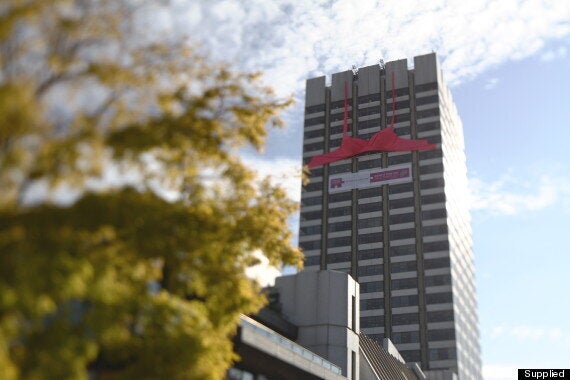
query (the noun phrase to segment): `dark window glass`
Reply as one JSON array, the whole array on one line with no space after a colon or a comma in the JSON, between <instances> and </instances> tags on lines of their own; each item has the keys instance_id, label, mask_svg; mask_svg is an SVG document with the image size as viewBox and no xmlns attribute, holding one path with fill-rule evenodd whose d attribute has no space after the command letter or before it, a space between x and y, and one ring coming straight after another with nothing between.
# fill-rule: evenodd
<instances>
[{"instance_id":1,"label":"dark window glass","mask_svg":"<svg viewBox=\"0 0 570 380\"><path fill-rule=\"evenodd\" d=\"M305 107L305 113L308 114L312 113L321 112L325 111L325 105L323 104L319 105L317 105Z\"/></svg>"},{"instance_id":2,"label":"dark window glass","mask_svg":"<svg viewBox=\"0 0 570 380\"><path fill-rule=\"evenodd\" d=\"M445 186L444 185L444 179L442 178L436 178L434 179L424 180L420 182L420 187L423 189L436 188Z\"/></svg>"},{"instance_id":3,"label":"dark window glass","mask_svg":"<svg viewBox=\"0 0 570 380\"><path fill-rule=\"evenodd\" d=\"M415 261L410 261L406 262L396 262L391 264L391 272L394 273L409 272L418 270L417 269L417 265Z\"/></svg>"},{"instance_id":4,"label":"dark window glass","mask_svg":"<svg viewBox=\"0 0 570 380\"><path fill-rule=\"evenodd\" d=\"M418 304L418 296L416 295L410 295L406 296L402 296L392 297L392 307L396 308L397 307L417 306Z\"/></svg>"},{"instance_id":5,"label":"dark window glass","mask_svg":"<svg viewBox=\"0 0 570 380\"><path fill-rule=\"evenodd\" d=\"M324 116L320 116L318 117L307 119L305 119L304 123L304 127L307 127L320 124L324 124L325 120L325 118Z\"/></svg>"},{"instance_id":6,"label":"dark window glass","mask_svg":"<svg viewBox=\"0 0 570 380\"><path fill-rule=\"evenodd\" d=\"M330 166L329 169L329 174L333 174L349 172L351 171L352 165L351 163L347 163L342 165Z\"/></svg>"},{"instance_id":7,"label":"dark window glass","mask_svg":"<svg viewBox=\"0 0 570 380\"><path fill-rule=\"evenodd\" d=\"M389 223L390 225L404 223L414 222L415 218L415 214L411 213L406 213L408 214L402 214L390 215L389 218Z\"/></svg>"},{"instance_id":8,"label":"dark window glass","mask_svg":"<svg viewBox=\"0 0 570 380\"><path fill-rule=\"evenodd\" d=\"M376 127L376 128L380 128L381 120L380 118L376 118L364 121L359 121L358 126L358 130L359 132L366 129Z\"/></svg>"},{"instance_id":9,"label":"dark window glass","mask_svg":"<svg viewBox=\"0 0 570 380\"><path fill-rule=\"evenodd\" d=\"M330 223L328 225L328 232L334 232L351 230L352 228L352 221L344 221L340 222Z\"/></svg>"},{"instance_id":10,"label":"dark window glass","mask_svg":"<svg viewBox=\"0 0 570 380\"><path fill-rule=\"evenodd\" d=\"M352 199L352 192L350 191L346 191L348 192L343 192L331 194L329 196L329 203L341 202L348 201Z\"/></svg>"},{"instance_id":11,"label":"dark window glass","mask_svg":"<svg viewBox=\"0 0 570 380\"><path fill-rule=\"evenodd\" d=\"M326 259L327 263L332 264L330 263L349 262L351 258L350 256L350 252L343 252L341 253L327 254Z\"/></svg>"},{"instance_id":12,"label":"dark window glass","mask_svg":"<svg viewBox=\"0 0 570 380\"><path fill-rule=\"evenodd\" d=\"M446 257L442 258L428 259L424 260L424 268L426 269L445 268L450 266L450 261L449 257ZM425 243L424 246L425 248Z\"/></svg>"},{"instance_id":13,"label":"dark window glass","mask_svg":"<svg viewBox=\"0 0 570 380\"><path fill-rule=\"evenodd\" d=\"M426 138L428 142L428 143L432 144L436 144L441 143L441 135L437 135L435 136L431 136Z\"/></svg>"},{"instance_id":14,"label":"dark window glass","mask_svg":"<svg viewBox=\"0 0 570 380\"><path fill-rule=\"evenodd\" d=\"M358 228L366 228L377 227L382 226L382 218L380 217L373 217L375 218L361 219L358 222Z\"/></svg>"},{"instance_id":15,"label":"dark window glass","mask_svg":"<svg viewBox=\"0 0 570 380\"><path fill-rule=\"evenodd\" d=\"M428 236L446 234L448 233L448 230L447 225L436 225L434 226L426 226L422 228L422 236Z\"/></svg>"},{"instance_id":16,"label":"dark window glass","mask_svg":"<svg viewBox=\"0 0 570 380\"><path fill-rule=\"evenodd\" d=\"M429 83L418 85L415 86L415 91L416 93L419 92L429 91L438 89L438 85L437 82L431 82L433 83Z\"/></svg>"},{"instance_id":17,"label":"dark window glass","mask_svg":"<svg viewBox=\"0 0 570 380\"><path fill-rule=\"evenodd\" d=\"M377 94L373 94L361 96L358 97L358 103L360 104L367 103L380 100L380 93L375 93Z\"/></svg>"},{"instance_id":18,"label":"dark window glass","mask_svg":"<svg viewBox=\"0 0 570 380\"><path fill-rule=\"evenodd\" d=\"M374 264L376 265L361 266L358 268L358 272L359 276L367 276L378 275L383 273L383 265L381 264Z\"/></svg>"},{"instance_id":19,"label":"dark window glass","mask_svg":"<svg viewBox=\"0 0 570 380\"><path fill-rule=\"evenodd\" d=\"M313 151L322 150L324 146L324 143L322 142L315 142L317 143L305 144L303 148L304 152L308 152Z\"/></svg>"},{"instance_id":20,"label":"dark window glass","mask_svg":"<svg viewBox=\"0 0 570 380\"><path fill-rule=\"evenodd\" d=\"M398 97L409 94L409 90L407 87L403 87L405 88L396 89L396 97ZM386 97L390 99L392 98L392 90L390 90L386 92ZM390 107L391 105L389 104L388 106Z\"/></svg>"},{"instance_id":21,"label":"dark window glass","mask_svg":"<svg viewBox=\"0 0 570 380\"><path fill-rule=\"evenodd\" d=\"M313 250L320 249L321 247L321 240L316 240L314 241L304 242L300 242L299 245L302 250Z\"/></svg>"},{"instance_id":22,"label":"dark window glass","mask_svg":"<svg viewBox=\"0 0 570 380\"><path fill-rule=\"evenodd\" d=\"M423 248L424 252L434 252L443 250L447 250L449 249L449 245L448 241L439 241L437 242L425 243L423 244Z\"/></svg>"},{"instance_id":23,"label":"dark window glass","mask_svg":"<svg viewBox=\"0 0 570 380\"><path fill-rule=\"evenodd\" d=\"M322 190L323 182L319 182L321 181L317 182L312 182L308 184L303 187L306 192L308 192Z\"/></svg>"},{"instance_id":24,"label":"dark window glass","mask_svg":"<svg viewBox=\"0 0 570 380\"><path fill-rule=\"evenodd\" d=\"M442 156L442 150L440 149L436 149L432 150L424 151L419 152L419 155L420 159L424 159L441 158Z\"/></svg>"},{"instance_id":25,"label":"dark window glass","mask_svg":"<svg viewBox=\"0 0 570 380\"><path fill-rule=\"evenodd\" d=\"M329 209L328 213L329 217L337 217L342 216L351 215L351 211L352 207L350 206L344 206L346 207L341 207L333 208Z\"/></svg>"},{"instance_id":26,"label":"dark window glass","mask_svg":"<svg viewBox=\"0 0 570 380\"><path fill-rule=\"evenodd\" d=\"M398 136L409 136L411 132L410 131L410 126L400 126L395 128L395 131ZM398 120L401 121L405 121L403 120Z\"/></svg>"},{"instance_id":27,"label":"dark window glass","mask_svg":"<svg viewBox=\"0 0 570 380\"><path fill-rule=\"evenodd\" d=\"M318 197L312 197L308 198L306 197L302 198L301 203L302 206L306 206L319 205L322 203L322 197L320 196L316 196Z\"/></svg>"},{"instance_id":28,"label":"dark window glass","mask_svg":"<svg viewBox=\"0 0 570 380\"><path fill-rule=\"evenodd\" d=\"M393 156L389 155L388 160L388 164L390 165L394 165L403 163L407 163L412 161L412 155L410 154L402 154L404 155L399 155Z\"/></svg>"},{"instance_id":29,"label":"dark window glass","mask_svg":"<svg viewBox=\"0 0 570 380\"><path fill-rule=\"evenodd\" d=\"M413 191L413 184L414 183L411 182L407 183L393 185L389 185L389 194L396 194L405 192L409 192Z\"/></svg>"},{"instance_id":30,"label":"dark window glass","mask_svg":"<svg viewBox=\"0 0 570 380\"><path fill-rule=\"evenodd\" d=\"M392 290L406 289L410 289L417 288L417 278L408 278L406 279L396 279L391 281L391 286Z\"/></svg>"},{"instance_id":31,"label":"dark window glass","mask_svg":"<svg viewBox=\"0 0 570 380\"><path fill-rule=\"evenodd\" d=\"M444 168L442 163L438 163L436 164L421 166L420 167L420 174L424 174L437 173L443 172Z\"/></svg>"},{"instance_id":32,"label":"dark window glass","mask_svg":"<svg viewBox=\"0 0 570 380\"><path fill-rule=\"evenodd\" d=\"M428 341L432 341L455 340L455 330L453 329L443 329L439 330L428 330Z\"/></svg>"},{"instance_id":33,"label":"dark window glass","mask_svg":"<svg viewBox=\"0 0 570 380\"><path fill-rule=\"evenodd\" d=\"M378 132L370 132L366 133L360 133L358 137L365 140L369 140L373 135L377 133Z\"/></svg>"},{"instance_id":34,"label":"dark window glass","mask_svg":"<svg viewBox=\"0 0 570 380\"><path fill-rule=\"evenodd\" d=\"M358 110L358 115L359 117L366 116L374 114L379 114L380 112L380 106L372 106L374 107L369 107L363 108Z\"/></svg>"},{"instance_id":35,"label":"dark window glass","mask_svg":"<svg viewBox=\"0 0 570 380\"><path fill-rule=\"evenodd\" d=\"M427 313L427 318L428 322L436 322L453 321L454 319L453 310L442 310L440 311L431 311Z\"/></svg>"},{"instance_id":36,"label":"dark window glass","mask_svg":"<svg viewBox=\"0 0 570 380\"><path fill-rule=\"evenodd\" d=\"M416 246L414 245L405 245L401 246L396 246L390 247L390 255L393 256L414 255L415 255L416 251Z\"/></svg>"},{"instance_id":37,"label":"dark window glass","mask_svg":"<svg viewBox=\"0 0 570 380\"><path fill-rule=\"evenodd\" d=\"M406 229L390 231L390 240L394 240L412 238L416 236L416 232L415 228L409 228L411 229Z\"/></svg>"},{"instance_id":38,"label":"dark window glass","mask_svg":"<svg viewBox=\"0 0 570 380\"><path fill-rule=\"evenodd\" d=\"M300 230L300 234L301 236L308 235L320 234L321 232L322 227L319 225L315 225L317 226L313 226L301 227Z\"/></svg>"},{"instance_id":39,"label":"dark window glass","mask_svg":"<svg viewBox=\"0 0 570 380\"><path fill-rule=\"evenodd\" d=\"M358 253L358 259L361 260L373 259L378 258L382 258L383 256L383 249L381 248L374 248L376 249L372 249L360 250Z\"/></svg>"},{"instance_id":40,"label":"dark window glass","mask_svg":"<svg viewBox=\"0 0 570 380\"><path fill-rule=\"evenodd\" d=\"M330 107L331 109L344 108L344 100L340 100L338 101L332 102L330 103ZM348 98L347 101L348 106L350 107L352 103L352 98Z\"/></svg>"},{"instance_id":41,"label":"dark window glass","mask_svg":"<svg viewBox=\"0 0 570 380\"><path fill-rule=\"evenodd\" d=\"M395 325L401 325L418 324L419 322L419 315L416 313L410 313L406 314L393 314L392 317L392 324Z\"/></svg>"},{"instance_id":42,"label":"dark window glass","mask_svg":"<svg viewBox=\"0 0 570 380\"><path fill-rule=\"evenodd\" d=\"M371 334L366 336L370 337L369 338L379 343L381 346L384 338L384 334Z\"/></svg>"},{"instance_id":43,"label":"dark window glass","mask_svg":"<svg viewBox=\"0 0 570 380\"><path fill-rule=\"evenodd\" d=\"M324 129L316 129L318 130L308 131L304 132L304 139L308 139L313 138L320 137L324 136Z\"/></svg>"},{"instance_id":44,"label":"dark window glass","mask_svg":"<svg viewBox=\"0 0 570 380\"><path fill-rule=\"evenodd\" d=\"M340 147L342 139L343 138L334 138L336 139L331 139L329 145L329 151L331 151L339 147Z\"/></svg>"},{"instance_id":45,"label":"dark window glass","mask_svg":"<svg viewBox=\"0 0 570 380\"><path fill-rule=\"evenodd\" d=\"M418 133L421 132L429 131L438 130L440 129L440 125L439 121L435 121L426 123L418 124L417 127L417 131Z\"/></svg>"},{"instance_id":46,"label":"dark window glass","mask_svg":"<svg viewBox=\"0 0 570 380\"><path fill-rule=\"evenodd\" d=\"M426 287L431 286L435 286L450 285L451 283L451 276L448 274L443 275L429 276L425 277L425 283Z\"/></svg>"},{"instance_id":47,"label":"dark window glass","mask_svg":"<svg viewBox=\"0 0 570 380\"><path fill-rule=\"evenodd\" d=\"M364 317L360 317L360 327L362 328L383 327L384 325L384 316L368 316Z\"/></svg>"},{"instance_id":48,"label":"dark window glass","mask_svg":"<svg viewBox=\"0 0 570 380\"><path fill-rule=\"evenodd\" d=\"M379 232L376 233L364 234L358 236L358 244L367 244L371 243L382 242L383 238L383 233Z\"/></svg>"},{"instance_id":49,"label":"dark window glass","mask_svg":"<svg viewBox=\"0 0 570 380\"><path fill-rule=\"evenodd\" d=\"M328 245L330 248L346 246L350 246L352 240L351 236L344 236L346 237L342 237L332 238L328 239Z\"/></svg>"},{"instance_id":50,"label":"dark window glass","mask_svg":"<svg viewBox=\"0 0 570 380\"><path fill-rule=\"evenodd\" d=\"M320 168L314 168L310 170L310 174L308 175L312 178L315 177L319 177L323 175L323 171L324 171L322 167L318 167Z\"/></svg>"},{"instance_id":51,"label":"dark window glass","mask_svg":"<svg viewBox=\"0 0 570 380\"><path fill-rule=\"evenodd\" d=\"M358 213L366 213L378 211L382 210L382 203L380 202L371 202L373 203L359 204L358 207Z\"/></svg>"},{"instance_id":52,"label":"dark window glass","mask_svg":"<svg viewBox=\"0 0 570 380\"><path fill-rule=\"evenodd\" d=\"M426 294L426 303L428 304L432 304L451 303L452 301L452 293L437 293L433 294Z\"/></svg>"},{"instance_id":53,"label":"dark window glass","mask_svg":"<svg viewBox=\"0 0 570 380\"><path fill-rule=\"evenodd\" d=\"M374 187L376 188L371 188L359 190L358 193L358 199L368 198L373 197L381 196L382 194L382 188L380 187Z\"/></svg>"},{"instance_id":54,"label":"dark window glass","mask_svg":"<svg viewBox=\"0 0 570 380\"><path fill-rule=\"evenodd\" d=\"M425 118L439 115L439 108L435 107L437 108L433 108L416 112L417 119Z\"/></svg>"},{"instance_id":55,"label":"dark window glass","mask_svg":"<svg viewBox=\"0 0 570 380\"><path fill-rule=\"evenodd\" d=\"M341 113L337 113L331 114L330 118L331 122L335 121L339 121L344 120L344 112L339 112ZM347 113L347 117L348 119L352 118L352 111L348 111Z\"/></svg>"},{"instance_id":56,"label":"dark window glass","mask_svg":"<svg viewBox=\"0 0 570 380\"><path fill-rule=\"evenodd\" d=\"M310 257L305 257L304 265L306 266L319 265L320 261L320 256L308 256Z\"/></svg>"},{"instance_id":57,"label":"dark window glass","mask_svg":"<svg viewBox=\"0 0 570 380\"><path fill-rule=\"evenodd\" d=\"M415 343L419 342L419 331L410 331L408 332L393 332L392 335L392 341L397 344L411 343Z\"/></svg>"},{"instance_id":58,"label":"dark window glass","mask_svg":"<svg viewBox=\"0 0 570 380\"><path fill-rule=\"evenodd\" d=\"M421 358L420 351L416 350L401 350L400 353L406 362L420 362Z\"/></svg>"},{"instance_id":59,"label":"dark window glass","mask_svg":"<svg viewBox=\"0 0 570 380\"><path fill-rule=\"evenodd\" d=\"M425 195L421 197L421 200L422 204L441 203L445 202L445 194L443 193L438 193L440 194L435 194Z\"/></svg>"},{"instance_id":60,"label":"dark window glass","mask_svg":"<svg viewBox=\"0 0 570 380\"><path fill-rule=\"evenodd\" d=\"M414 200L413 196L408 198L404 198L400 199L392 200L389 201L389 205L390 209L392 209L408 207L414 206Z\"/></svg>"},{"instance_id":61,"label":"dark window glass","mask_svg":"<svg viewBox=\"0 0 570 380\"><path fill-rule=\"evenodd\" d=\"M448 360L453 359L453 360L457 358L456 353L456 351L452 348L437 348L433 349L429 349L429 359L430 361L437 360Z\"/></svg>"},{"instance_id":62,"label":"dark window glass","mask_svg":"<svg viewBox=\"0 0 570 380\"><path fill-rule=\"evenodd\" d=\"M439 100L437 93L436 95L427 96L423 97L416 97L415 102L416 106L424 105L433 103L437 103Z\"/></svg>"},{"instance_id":63,"label":"dark window glass","mask_svg":"<svg viewBox=\"0 0 570 380\"><path fill-rule=\"evenodd\" d=\"M396 108L397 110L409 108L410 104L410 101L408 100L397 100L396 103ZM391 110L391 102L388 106L388 109Z\"/></svg>"},{"instance_id":64,"label":"dark window glass","mask_svg":"<svg viewBox=\"0 0 570 380\"><path fill-rule=\"evenodd\" d=\"M406 113L402 114L396 114L394 123L396 123L408 121L410 120L410 115L409 113ZM390 124L392 120L392 116L391 115L387 115L387 119Z\"/></svg>"},{"instance_id":65,"label":"dark window glass","mask_svg":"<svg viewBox=\"0 0 570 380\"><path fill-rule=\"evenodd\" d=\"M380 168L381 166L381 160L382 159L379 158L375 159L367 160L365 161L359 160L358 165L358 170L361 170L375 168Z\"/></svg>"},{"instance_id":66,"label":"dark window glass","mask_svg":"<svg viewBox=\"0 0 570 380\"><path fill-rule=\"evenodd\" d=\"M360 310L362 310L383 309L383 299L377 298L373 298L375 299L361 299L360 302Z\"/></svg>"},{"instance_id":67,"label":"dark window glass","mask_svg":"<svg viewBox=\"0 0 570 380\"><path fill-rule=\"evenodd\" d=\"M322 211L312 211L310 212L301 212L301 220L312 220L321 219L322 215Z\"/></svg>"},{"instance_id":68,"label":"dark window glass","mask_svg":"<svg viewBox=\"0 0 570 380\"><path fill-rule=\"evenodd\" d=\"M337 125L339 126L334 126L330 128L330 134L331 136L337 134L342 133L343 129L343 125ZM350 129L351 124L349 122L349 131Z\"/></svg>"},{"instance_id":69,"label":"dark window glass","mask_svg":"<svg viewBox=\"0 0 570 380\"><path fill-rule=\"evenodd\" d=\"M383 281L372 281L374 282L370 282L360 283L360 293L364 293L381 292L383 291L383 285L384 287Z\"/></svg>"}]
</instances>

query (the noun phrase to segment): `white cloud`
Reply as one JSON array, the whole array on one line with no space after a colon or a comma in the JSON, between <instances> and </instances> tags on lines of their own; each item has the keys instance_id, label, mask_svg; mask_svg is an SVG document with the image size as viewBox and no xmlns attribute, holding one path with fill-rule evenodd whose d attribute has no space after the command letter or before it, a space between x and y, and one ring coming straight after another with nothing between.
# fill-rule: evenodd
<instances>
[{"instance_id":1,"label":"white cloud","mask_svg":"<svg viewBox=\"0 0 570 380\"><path fill-rule=\"evenodd\" d=\"M470 192L470 204L473 211L489 212L493 214L514 215L524 212L541 210L549 207L556 206L566 211L570 210L570 177L565 176L563 172L541 174L538 170L530 170L524 173L524 178L514 175L512 171L506 173L497 179L488 181L475 177L470 178L469 182Z\"/></svg>"},{"instance_id":2,"label":"white cloud","mask_svg":"<svg viewBox=\"0 0 570 380\"><path fill-rule=\"evenodd\" d=\"M562 329L558 327L545 327L521 325L512 325L508 326L500 325L492 328L489 334L490 338L495 340L504 338L513 339L520 341L539 341L545 343L550 343L561 342L563 337Z\"/></svg>"},{"instance_id":3,"label":"white cloud","mask_svg":"<svg viewBox=\"0 0 570 380\"><path fill-rule=\"evenodd\" d=\"M261 262L254 266L247 268L245 272L246 276L257 281L261 286L267 286L274 285L275 281L275 278L281 275L280 270L275 267L270 265L268 260L261 251L256 251L252 254Z\"/></svg>"},{"instance_id":4,"label":"white cloud","mask_svg":"<svg viewBox=\"0 0 570 380\"><path fill-rule=\"evenodd\" d=\"M557 59L566 57L567 53L567 48L564 46L562 46L557 49L553 50L549 50L543 53L540 58L542 61L547 62Z\"/></svg>"},{"instance_id":5,"label":"white cloud","mask_svg":"<svg viewBox=\"0 0 570 380\"><path fill-rule=\"evenodd\" d=\"M200 42L215 56L237 64L243 69L262 69L280 94L289 94L301 89L307 76L333 72L355 65L376 64L380 58L389 60L437 51L449 82L454 84L477 75L494 65L527 57L540 51L547 42L570 35L570 2L555 0L485 0L478 1L438 0L426 2L403 0L397 2L336 0L328 1L253 0L249 1L229 0L192 2L179 0L173 4L172 20L174 29Z\"/></svg>"},{"instance_id":6,"label":"white cloud","mask_svg":"<svg viewBox=\"0 0 570 380\"><path fill-rule=\"evenodd\" d=\"M511 365L498 365L491 364L487 365L483 365L483 378L486 380L509 380L516 379L518 375L517 369L518 370L517 366Z\"/></svg>"},{"instance_id":7,"label":"white cloud","mask_svg":"<svg viewBox=\"0 0 570 380\"><path fill-rule=\"evenodd\" d=\"M273 183L281 185L285 190L291 200L300 201L301 177L301 164L299 160L286 158L273 158L261 155L252 155L246 154L241 156L249 168L255 170L260 178L269 176L273 182Z\"/></svg>"},{"instance_id":8,"label":"white cloud","mask_svg":"<svg viewBox=\"0 0 570 380\"><path fill-rule=\"evenodd\" d=\"M486 90L490 90L494 88L497 84L499 81L499 79L497 78L492 78L488 79L484 87Z\"/></svg>"}]
</instances>

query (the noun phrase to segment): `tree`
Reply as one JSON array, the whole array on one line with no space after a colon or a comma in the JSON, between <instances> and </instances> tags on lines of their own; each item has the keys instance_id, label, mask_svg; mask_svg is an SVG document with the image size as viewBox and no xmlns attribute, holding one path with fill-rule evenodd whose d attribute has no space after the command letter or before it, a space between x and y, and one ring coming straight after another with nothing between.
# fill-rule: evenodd
<instances>
[{"instance_id":1,"label":"tree","mask_svg":"<svg viewBox=\"0 0 570 380\"><path fill-rule=\"evenodd\" d=\"M296 207L281 189L267 179L259 180L240 160L236 150L247 146L262 149L267 125L280 126L279 113L289 102L277 100L269 89L260 85L256 75L237 73L222 65L215 65L179 39L156 40L143 34L145 4L130 0L64 0L45 2L38 0L8 0L0 9L0 378L86 378L88 369L109 371L119 378L220 379L235 358L230 344L241 314L253 312L264 304L257 285L245 276L245 269L256 262L251 253L261 250L273 264L301 265L301 253L291 245L287 219Z\"/></svg>"}]
</instances>

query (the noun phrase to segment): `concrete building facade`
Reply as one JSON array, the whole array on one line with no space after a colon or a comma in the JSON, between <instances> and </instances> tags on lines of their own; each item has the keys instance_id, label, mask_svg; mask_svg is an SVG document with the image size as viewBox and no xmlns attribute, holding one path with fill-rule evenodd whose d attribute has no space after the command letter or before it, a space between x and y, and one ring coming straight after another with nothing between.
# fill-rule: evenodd
<instances>
[{"instance_id":1,"label":"concrete building facade","mask_svg":"<svg viewBox=\"0 0 570 380\"><path fill-rule=\"evenodd\" d=\"M481 367L470 221L466 199L467 181L462 125L450 93L444 82L435 54L414 57L414 66L409 70L407 60L388 62L383 66L375 65L333 74L330 86L324 76L307 80L304 126L303 161L305 165L314 156L332 151L339 146L342 139L345 83L348 83L348 111L349 135L367 139L389 124L392 116L392 74L394 79L396 109L395 132L399 137L426 140L436 145L438 149L416 152L372 152L313 168L307 185L302 189L299 243L306 255L305 270L331 269L348 273L360 283L360 328L367 335L381 343L385 337L392 340L406 361L419 363L428 377L440 378L481 379ZM409 167L412 172L408 181L340 191L331 186L331 179L340 175L353 175L374 169L387 169Z\"/></svg>"}]
</instances>

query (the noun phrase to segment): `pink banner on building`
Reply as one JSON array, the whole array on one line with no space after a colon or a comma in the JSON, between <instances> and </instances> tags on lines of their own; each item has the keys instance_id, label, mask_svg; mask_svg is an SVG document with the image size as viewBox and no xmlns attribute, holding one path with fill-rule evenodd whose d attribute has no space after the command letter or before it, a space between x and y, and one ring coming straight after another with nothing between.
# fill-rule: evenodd
<instances>
[{"instance_id":1,"label":"pink banner on building","mask_svg":"<svg viewBox=\"0 0 570 380\"><path fill-rule=\"evenodd\" d=\"M329 193L339 192L354 189L360 189L373 187L386 184L394 184L412 181L412 173L411 164L403 164L401 165L395 165L389 168L383 169L379 168L377 169L365 170L354 173L344 173L330 176L328 186Z\"/></svg>"}]
</instances>

